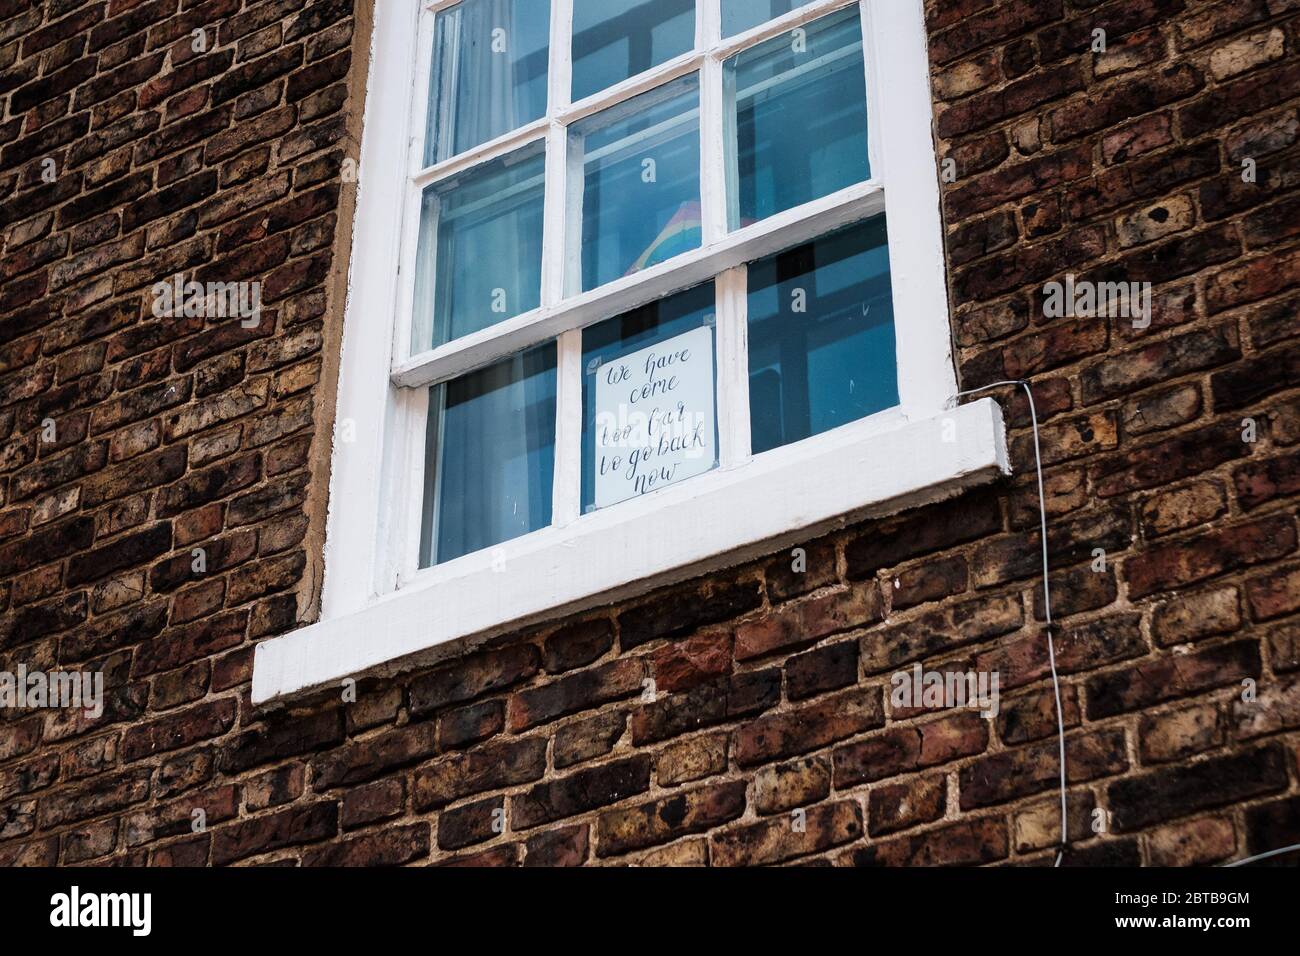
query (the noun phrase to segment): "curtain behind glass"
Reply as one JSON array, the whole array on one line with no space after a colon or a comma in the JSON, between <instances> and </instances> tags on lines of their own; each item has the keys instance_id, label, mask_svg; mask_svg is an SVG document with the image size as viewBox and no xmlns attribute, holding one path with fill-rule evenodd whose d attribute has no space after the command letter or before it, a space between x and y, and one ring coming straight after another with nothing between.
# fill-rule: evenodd
<instances>
[{"instance_id":1,"label":"curtain behind glass","mask_svg":"<svg viewBox=\"0 0 1300 956\"><path fill-rule=\"evenodd\" d=\"M556 401L556 348L552 342L431 389L427 435L425 504L421 541L421 567L439 563L492 546L549 525L551 520Z\"/></svg>"},{"instance_id":2,"label":"curtain behind glass","mask_svg":"<svg viewBox=\"0 0 1300 956\"><path fill-rule=\"evenodd\" d=\"M544 163L542 144L535 144L467 171L446 182L427 186L423 199L414 292L411 349L416 354L538 307L540 301Z\"/></svg>"},{"instance_id":3,"label":"curtain behind glass","mask_svg":"<svg viewBox=\"0 0 1300 956\"><path fill-rule=\"evenodd\" d=\"M426 166L448 158L540 118L545 113L549 35L549 0L469 0L437 15L433 72L431 79L425 158ZM501 49L493 50L494 40Z\"/></svg>"}]
</instances>

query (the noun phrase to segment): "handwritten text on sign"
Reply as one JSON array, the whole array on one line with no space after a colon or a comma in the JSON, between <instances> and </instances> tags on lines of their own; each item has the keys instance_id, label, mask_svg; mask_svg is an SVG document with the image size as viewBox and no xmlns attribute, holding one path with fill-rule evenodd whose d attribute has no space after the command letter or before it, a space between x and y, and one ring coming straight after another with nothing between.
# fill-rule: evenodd
<instances>
[{"instance_id":1,"label":"handwritten text on sign","mask_svg":"<svg viewBox=\"0 0 1300 956\"><path fill-rule=\"evenodd\" d=\"M601 365L595 372L595 504L599 508L635 497L709 470L716 460L712 330L702 327Z\"/></svg>"}]
</instances>

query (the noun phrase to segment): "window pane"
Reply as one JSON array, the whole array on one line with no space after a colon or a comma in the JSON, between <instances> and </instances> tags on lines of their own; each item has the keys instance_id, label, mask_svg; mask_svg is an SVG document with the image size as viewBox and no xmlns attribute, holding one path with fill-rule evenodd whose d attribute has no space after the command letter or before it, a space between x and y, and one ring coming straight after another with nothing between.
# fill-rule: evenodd
<instances>
[{"instance_id":1,"label":"window pane","mask_svg":"<svg viewBox=\"0 0 1300 956\"><path fill-rule=\"evenodd\" d=\"M695 28L694 0L573 0L572 100L579 100L693 49Z\"/></svg>"},{"instance_id":2,"label":"window pane","mask_svg":"<svg viewBox=\"0 0 1300 956\"><path fill-rule=\"evenodd\" d=\"M430 389L426 453L426 474L420 554L420 567L444 562L550 525L551 518L556 406L556 345L551 342Z\"/></svg>"},{"instance_id":3,"label":"window pane","mask_svg":"<svg viewBox=\"0 0 1300 956\"><path fill-rule=\"evenodd\" d=\"M647 305L583 330L583 508L585 512L652 491L717 467L717 434L715 409L716 369L714 359L714 285L709 283Z\"/></svg>"},{"instance_id":4,"label":"window pane","mask_svg":"<svg viewBox=\"0 0 1300 956\"><path fill-rule=\"evenodd\" d=\"M881 217L749 265L748 273L748 330L752 452L758 453L814 435L898 404L895 341L885 220Z\"/></svg>"},{"instance_id":5,"label":"window pane","mask_svg":"<svg viewBox=\"0 0 1300 956\"><path fill-rule=\"evenodd\" d=\"M538 307L540 295L544 160L543 147L538 144L426 188L423 199L415 285L412 351L418 353Z\"/></svg>"},{"instance_id":6,"label":"window pane","mask_svg":"<svg viewBox=\"0 0 1300 956\"><path fill-rule=\"evenodd\" d=\"M542 117L546 112L550 0L466 0L438 14L435 23L434 54L429 96L425 164L431 165Z\"/></svg>"},{"instance_id":7,"label":"window pane","mask_svg":"<svg viewBox=\"0 0 1300 956\"><path fill-rule=\"evenodd\" d=\"M866 101L861 29L857 6L809 24L803 34L785 34L743 52L726 61L724 75L728 99L734 103L736 138L730 160L738 194L730 206L729 227L738 228L869 178Z\"/></svg>"},{"instance_id":8,"label":"window pane","mask_svg":"<svg viewBox=\"0 0 1300 956\"><path fill-rule=\"evenodd\" d=\"M692 74L574 125L570 132L570 156L582 161L581 182L574 186L581 190L581 286L584 291L646 268L701 245L698 81Z\"/></svg>"},{"instance_id":9,"label":"window pane","mask_svg":"<svg viewBox=\"0 0 1300 956\"><path fill-rule=\"evenodd\" d=\"M812 0L722 0L722 37L728 37L743 32L814 1Z\"/></svg>"}]
</instances>

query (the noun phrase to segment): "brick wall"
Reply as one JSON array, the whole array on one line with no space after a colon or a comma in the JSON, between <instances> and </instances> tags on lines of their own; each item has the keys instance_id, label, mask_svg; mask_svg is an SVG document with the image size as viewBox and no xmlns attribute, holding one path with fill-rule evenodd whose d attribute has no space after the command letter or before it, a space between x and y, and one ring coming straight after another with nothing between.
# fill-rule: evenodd
<instances>
[{"instance_id":1,"label":"brick wall","mask_svg":"<svg viewBox=\"0 0 1300 956\"><path fill-rule=\"evenodd\" d=\"M355 155L369 26L350 0L0 0L0 667L87 668L106 674L108 710L94 722L67 711L0 711L0 864L415 863L1051 863L1059 836L1055 723L1044 636L1031 435L1024 397L1007 394L1016 477L950 501L809 540L801 573L788 553L497 641L486 649L392 680L362 680L353 703L333 693L257 709L248 700L252 645L313 618L352 187L339 173L343 156ZM1300 112L1300 4L1292 0L948 0L929 4L936 129L955 181L944 185L953 330L963 388L1015 376L1032 380L1041 423L1070 788L1071 864L1214 862L1300 840L1300 573L1295 506L1300 485ZM1000 672L999 716L897 709L888 700L889 675L913 664ZM202 279L263 281L263 322L153 318L148 289L178 271ZM1041 286L1068 271L1087 279L1154 282L1152 321L1044 316ZM1110 812L1106 833L1093 832L1094 808ZM1093 29L1105 29L1106 53L1092 53ZM192 548L206 552L205 573L192 572Z\"/></svg>"}]
</instances>

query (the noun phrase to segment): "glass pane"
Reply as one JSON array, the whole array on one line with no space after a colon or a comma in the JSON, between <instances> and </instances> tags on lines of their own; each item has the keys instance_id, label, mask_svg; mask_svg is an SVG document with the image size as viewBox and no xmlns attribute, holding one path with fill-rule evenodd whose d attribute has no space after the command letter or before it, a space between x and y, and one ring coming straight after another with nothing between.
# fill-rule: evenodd
<instances>
[{"instance_id":1,"label":"glass pane","mask_svg":"<svg viewBox=\"0 0 1300 956\"><path fill-rule=\"evenodd\" d=\"M714 360L714 285L709 283L647 305L583 330L583 460L582 501L584 512L641 495L711 469L717 466L716 367Z\"/></svg>"},{"instance_id":2,"label":"glass pane","mask_svg":"<svg viewBox=\"0 0 1300 956\"><path fill-rule=\"evenodd\" d=\"M551 518L556 406L556 347L554 341L430 389L426 452L426 474L420 554L420 567L444 562L550 525Z\"/></svg>"},{"instance_id":3,"label":"glass pane","mask_svg":"<svg viewBox=\"0 0 1300 956\"><path fill-rule=\"evenodd\" d=\"M866 100L861 29L857 6L809 24L802 34L787 33L743 52L725 62L724 79L728 101L734 103L736 140L730 160L737 193L729 207L729 228L738 228L869 178Z\"/></svg>"},{"instance_id":4,"label":"glass pane","mask_svg":"<svg viewBox=\"0 0 1300 956\"><path fill-rule=\"evenodd\" d=\"M423 198L417 258L411 352L418 353L538 307L540 299L543 204L544 148L540 143L426 188Z\"/></svg>"},{"instance_id":5,"label":"glass pane","mask_svg":"<svg viewBox=\"0 0 1300 956\"><path fill-rule=\"evenodd\" d=\"M581 191L581 287L584 291L646 268L701 245L698 81L692 74L576 124L570 130L570 158L582 161L581 181L573 186Z\"/></svg>"},{"instance_id":6,"label":"glass pane","mask_svg":"<svg viewBox=\"0 0 1300 956\"><path fill-rule=\"evenodd\" d=\"M880 217L752 264L748 267L748 324L751 425L751 447L755 454L814 435L898 404L895 340L885 219Z\"/></svg>"},{"instance_id":7,"label":"glass pane","mask_svg":"<svg viewBox=\"0 0 1300 956\"><path fill-rule=\"evenodd\" d=\"M572 100L579 100L693 49L695 29L694 0L574 0L572 31Z\"/></svg>"},{"instance_id":8,"label":"glass pane","mask_svg":"<svg viewBox=\"0 0 1300 956\"><path fill-rule=\"evenodd\" d=\"M722 37L729 37L745 31L814 1L815 0L722 0Z\"/></svg>"},{"instance_id":9,"label":"glass pane","mask_svg":"<svg viewBox=\"0 0 1300 956\"><path fill-rule=\"evenodd\" d=\"M438 14L435 22L434 53L430 84L425 152L425 166L446 159L542 117L546 112L550 0L467 0Z\"/></svg>"}]
</instances>

